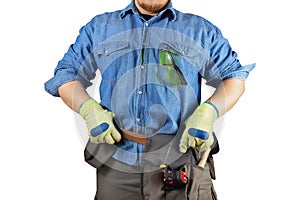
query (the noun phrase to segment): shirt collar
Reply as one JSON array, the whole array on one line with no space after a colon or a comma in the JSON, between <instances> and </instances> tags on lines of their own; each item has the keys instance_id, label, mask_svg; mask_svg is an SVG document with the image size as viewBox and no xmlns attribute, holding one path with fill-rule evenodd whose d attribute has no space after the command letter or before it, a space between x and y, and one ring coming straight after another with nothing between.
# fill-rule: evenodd
<instances>
[{"instance_id":1,"label":"shirt collar","mask_svg":"<svg viewBox=\"0 0 300 200\"><path fill-rule=\"evenodd\" d=\"M132 0L132 1L126 8L122 10L120 14L120 18L123 19L129 14L139 14L139 13L135 5L134 4L134 0ZM165 9L158 14L160 16L164 14L168 14L166 15L170 17L171 21L175 21L176 19L176 13L174 8L173 8L171 0L170 0L168 4Z\"/></svg>"}]
</instances>

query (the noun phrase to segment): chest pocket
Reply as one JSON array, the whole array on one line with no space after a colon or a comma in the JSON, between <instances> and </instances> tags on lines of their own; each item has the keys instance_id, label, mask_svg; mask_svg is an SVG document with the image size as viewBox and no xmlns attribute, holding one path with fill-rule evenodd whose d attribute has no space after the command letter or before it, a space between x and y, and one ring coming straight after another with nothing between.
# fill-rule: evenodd
<instances>
[{"instance_id":1,"label":"chest pocket","mask_svg":"<svg viewBox=\"0 0 300 200\"><path fill-rule=\"evenodd\" d=\"M184 86L188 84L188 79L192 78L190 74L197 74L197 73L194 68L190 65L190 59L191 61L196 58L194 49L181 43L175 42L164 42L160 44L159 51L159 58L160 66L164 68L165 72L164 73L164 79L168 85L175 87L180 87Z\"/></svg>"},{"instance_id":2,"label":"chest pocket","mask_svg":"<svg viewBox=\"0 0 300 200\"><path fill-rule=\"evenodd\" d=\"M102 43L95 49L96 59L98 62L98 69L99 67L100 71L104 71L108 66L116 61L116 60L121 58L125 56L122 56L130 51L130 43L127 41L118 41L114 40L112 41L106 41Z\"/></svg>"},{"instance_id":3,"label":"chest pocket","mask_svg":"<svg viewBox=\"0 0 300 200\"><path fill-rule=\"evenodd\" d=\"M167 41L160 44L160 50L164 50L164 49L170 52L173 52L175 62L180 69L184 71L184 70L188 70L190 71L192 69L186 69L187 67L192 68L193 68L193 72L195 70L202 76L206 67L210 61L208 52L203 49L199 44L191 44L191 42L190 41L185 43L181 41L182 42L171 41Z\"/></svg>"},{"instance_id":4,"label":"chest pocket","mask_svg":"<svg viewBox=\"0 0 300 200\"><path fill-rule=\"evenodd\" d=\"M131 50L129 41L120 41L114 40L112 41L106 41L100 44L95 50L95 54L97 65L102 74L108 67L111 68L117 68L121 66L127 66L128 62L128 57L124 55L128 54Z\"/></svg>"}]
</instances>

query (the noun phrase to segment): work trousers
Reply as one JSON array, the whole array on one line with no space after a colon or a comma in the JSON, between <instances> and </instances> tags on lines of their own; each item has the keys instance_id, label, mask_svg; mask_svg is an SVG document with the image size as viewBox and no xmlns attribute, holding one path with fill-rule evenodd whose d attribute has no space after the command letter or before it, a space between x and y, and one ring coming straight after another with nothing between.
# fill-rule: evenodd
<instances>
[{"instance_id":1,"label":"work trousers","mask_svg":"<svg viewBox=\"0 0 300 200\"><path fill-rule=\"evenodd\" d=\"M187 199L194 200L217 200L217 196L213 186L212 180L210 176L209 170L207 164L201 174L201 178L199 180L200 184L198 188L194 191L196 193L190 195L190 198L186 198L186 188L175 189L171 191L162 190L163 182L161 172L136 173L132 173L122 172L114 169L105 165L104 164L101 168L97 169L97 190L95 200L163 200L183 200Z\"/></svg>"},{"instance_id":2,"label":"work trousers","mask_svg":"<svg viewBox=\"0 0 300 200\"><path fill-rule=\"evenodd\" d=\"M152 137L147 146L146 152L149 154L143 154L143 163L142 167L148 166L156 166L153 170L149 170L149 167L142 171L141 168L129 165L112 158L112 156L115 151L114 146L105 144L98 145L91 143L88 144L85 151L85 160L97 169L97 189L95 197L95 200L180 200L217 200L217 198L213 185L208 165L206 164L203 170L196 166L199 160L198 153L195 149L190 149L184 154L175 155L178 148L179 138L167 135L158 135ZM172 190L166 190L162 189L164 185L163 180L164 170L157 167L161 163L166 163L170 168L174 169L183 166L188 179L187 185L183 187Z\"/></svg>"}]
</instances>

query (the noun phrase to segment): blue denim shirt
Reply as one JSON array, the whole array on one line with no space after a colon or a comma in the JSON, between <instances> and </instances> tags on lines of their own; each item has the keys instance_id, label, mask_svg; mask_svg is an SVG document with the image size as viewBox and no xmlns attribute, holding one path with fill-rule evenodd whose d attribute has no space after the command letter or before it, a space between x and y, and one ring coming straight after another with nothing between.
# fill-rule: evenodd
<instances>
[{"instance_id":1,"label":"blue denim shirt","mask_svg":"<svg viewBox=\"0 0 300 200\"><path fill-rule=\"evenodd\" d=\"M95 76L96 70L100 70L101 82L99 90L101 99L100 105L116 114L116 123L122 128L147 135L158 134L176 134L180 126L201 102L201 80L205 79L207 85L217 87L224 79L236 78L245 80L255 65L242 66L238 60L237 55L231 48L228 42L222 35L219 29L211 23L200 16L182 13L173 8L171 3L161 12L147 21L141 16L133 2L123 10L102 14L95 17L87 24L81 28L79 35L57 66L54 73L54 77L45 83L46 92L58 97L58 89L62 84L74 80L79 80L85 88L91 85L91 81ZM120 146L119 150L115 153L114 158L132 165L139 164L145 146L126 140ZM164 50L170 52L174 62L185 79L186 84L174 84L171 80L177 77L174 68L161 65L159 55Z\"/></svg>"}]
</instances>

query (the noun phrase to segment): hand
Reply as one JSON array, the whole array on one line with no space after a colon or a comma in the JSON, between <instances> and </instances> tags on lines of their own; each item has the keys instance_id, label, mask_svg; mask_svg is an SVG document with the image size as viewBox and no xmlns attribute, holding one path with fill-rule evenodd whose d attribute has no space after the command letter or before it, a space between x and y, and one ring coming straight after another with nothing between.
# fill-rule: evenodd
<instances>
[{"instance_id":1,"label":"hand","mask_svg":"<svg viewBox=\"0 0 300 200\"><path fill-rule=\"evenodd\" d=\"M102 108L94 99L90 98L83 103L79 109L79 113L83 118L86 122L90 138L90 141L97 144L102 143L114 144L115 142L119 142L121 139L121 134L118 132L113 123L114 114Z\"/></svg>"},{"instance_id":2,"label":"hand","mask_svg":"<svg viewBox=\"0 0 300 200\"><path fill-rule=\"evenodd\" d=\"M214 120L215 121L218 117L218 112L217 108L211 103L209 102L204 102L198 107L196 109L192 115L186 120L185 125L186 126L181 138L180 142L179 147L180 152L185 153L189 147L196 148L200 151L204 151L205 150L212 145L214 141L212 133Z\"/></svg>"}]
</instances>

